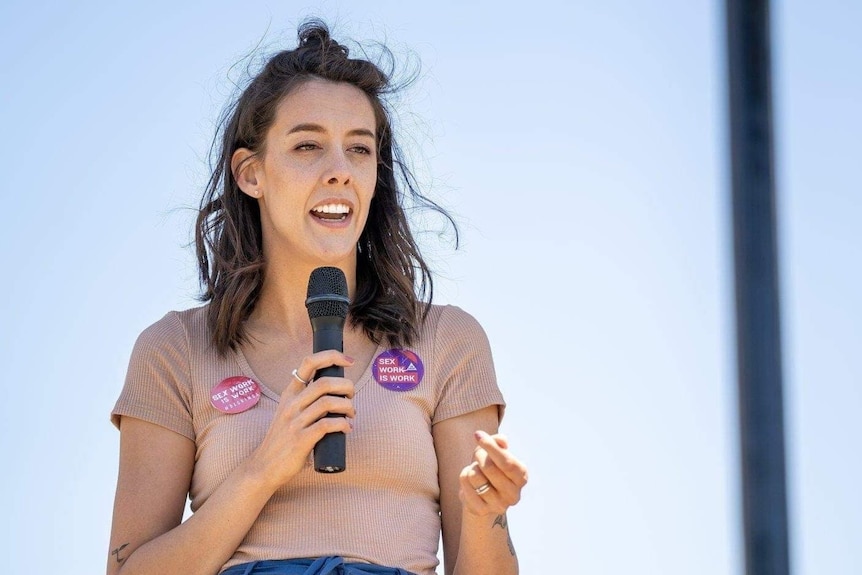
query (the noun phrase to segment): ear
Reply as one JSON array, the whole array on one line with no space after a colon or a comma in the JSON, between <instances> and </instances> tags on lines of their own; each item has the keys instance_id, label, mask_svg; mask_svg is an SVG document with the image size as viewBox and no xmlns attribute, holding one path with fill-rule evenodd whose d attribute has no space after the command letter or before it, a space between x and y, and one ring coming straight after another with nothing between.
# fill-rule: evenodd
<instances>
[{"instance_id":1,"label":"ear","mask_svg":"<svg viewBox=\"0 0 862 575\"><path fill-rule=\"evenodd\" d=\"M247 148L239 148L233 153L231 161L231 172L240 189L249 196L256 198L260 198L262 194L260 187L261 182L259 178L259 173L260 163L256 154Z\"/></svg>"}]
</instances>

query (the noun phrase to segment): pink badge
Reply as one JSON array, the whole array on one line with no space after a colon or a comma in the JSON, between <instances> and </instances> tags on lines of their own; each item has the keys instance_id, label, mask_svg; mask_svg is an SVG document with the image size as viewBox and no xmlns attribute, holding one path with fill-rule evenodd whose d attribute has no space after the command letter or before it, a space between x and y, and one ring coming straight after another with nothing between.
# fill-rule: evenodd
<instances>
[{"instance_id":1,"label":"pink badge","mask_svg":"<svg viewBox=\"0 0 862 575\"><path fill-rule=\"evenodd\" d=\"M230 414L240 413L249 409L257 404L261 395L260 387L253 379L243 376L234 376L224 380L211 389L211 404L220 411Z\"/></svg>"}]
</instances>

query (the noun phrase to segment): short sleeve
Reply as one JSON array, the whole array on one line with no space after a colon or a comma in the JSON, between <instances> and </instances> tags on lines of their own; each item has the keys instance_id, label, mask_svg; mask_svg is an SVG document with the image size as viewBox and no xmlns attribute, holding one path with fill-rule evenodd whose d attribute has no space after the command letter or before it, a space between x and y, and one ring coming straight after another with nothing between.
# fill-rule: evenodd
<instances>
[{"instance_id":1,"label":"short sleeve","mask_svg":"<svg viewBox=\"0 0 862 575\"><path fill-rule=\"evenodd\" d=\"M473 316L455 306L444 306L434 336L434 349L435 375L441 383L437 404L432 417L432 424L493 405L498 405L501 419L506 404L498 387L491 350L486 333Z\"/></svg>"},{"instance_id":2,"label":"short sleeve","mask_svg":"<svg viewBox=\"0 0 862 575\"><path fill-rule=\"evenodd\" d=\"M134 345L124 386L111 415L111 421L119 428L121 416L131 416L162 426L193 440L195 436L191 412L191 390L187 334L176 312L171 312L141 333Z\"/></svg>"}]
</instances>

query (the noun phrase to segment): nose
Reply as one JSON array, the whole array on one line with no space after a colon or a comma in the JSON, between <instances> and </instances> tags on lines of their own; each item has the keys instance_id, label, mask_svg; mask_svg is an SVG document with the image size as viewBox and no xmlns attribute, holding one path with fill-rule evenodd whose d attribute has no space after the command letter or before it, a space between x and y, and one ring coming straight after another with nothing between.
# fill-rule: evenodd
<instances>
[{"instance_id":1,"label":"nose","mask_svg":"<svg viewBox=\"0 0 862 575\"><path fill-rule=\"evenodd\" d=\"M323 178L326 183L330 185L345 185L349 184L352 175L351 166L345 153L340 150L335 150L330 156Z\"/></svg>"}]
</instances>

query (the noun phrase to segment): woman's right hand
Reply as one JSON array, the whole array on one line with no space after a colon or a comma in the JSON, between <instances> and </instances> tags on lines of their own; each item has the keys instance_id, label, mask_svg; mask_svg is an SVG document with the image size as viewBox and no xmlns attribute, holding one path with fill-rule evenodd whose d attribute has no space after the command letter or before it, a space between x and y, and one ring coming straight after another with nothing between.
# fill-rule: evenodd
<instances>
[{"instance_id":1,"label":"woman's right hand","mask_svg":"<svg viewBox=\"0 0 862 575\"><path fill-rule=\"evenodd\" d=\"M247 463L255 470L259 472L274 491L285 484L302 469L316 443L327 433L339 432L350 433L355 412L353 404L354 382L342 377L324 377L306 384L291 376L291 380L282 392L277 410L266 435ZM309 382L318 370L331 366L349 367L353 363L353 359L336 350L326 350L304 357L297 369L298 376ZM325 417L327 413L343 415L345 417Z\"/></svg>"}]
</instances>

